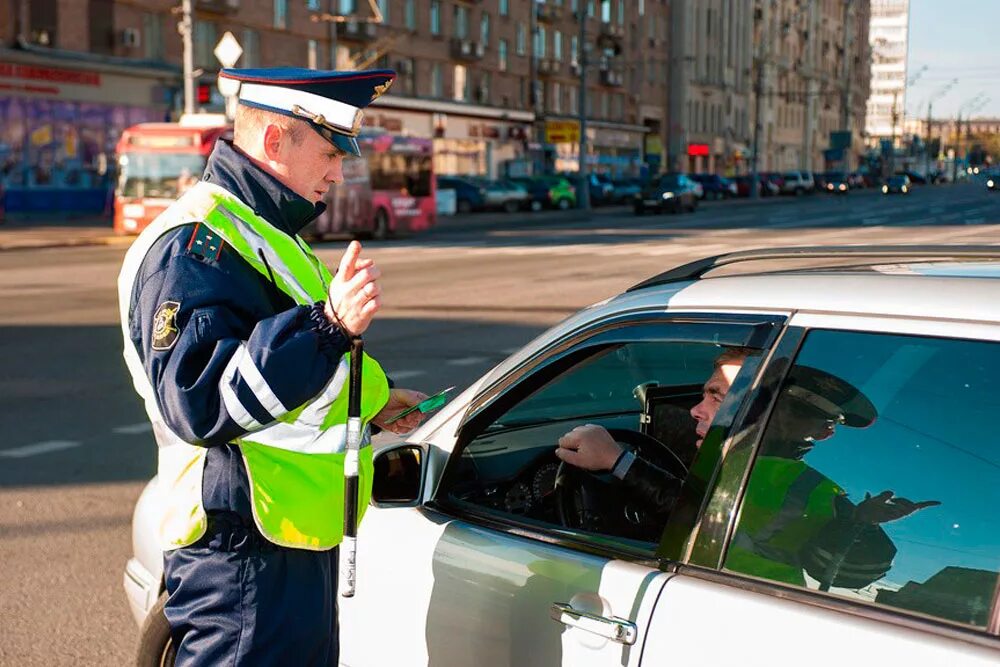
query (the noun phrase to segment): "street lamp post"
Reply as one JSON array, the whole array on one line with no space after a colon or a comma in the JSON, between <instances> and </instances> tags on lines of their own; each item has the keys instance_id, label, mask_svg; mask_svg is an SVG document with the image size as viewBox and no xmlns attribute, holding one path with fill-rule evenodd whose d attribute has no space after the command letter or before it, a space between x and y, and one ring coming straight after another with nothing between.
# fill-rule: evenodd
<instances>
[{"instance_id":1,"label":"street lamp post","mask_svg":"<svg viewBox=\"0 0 1000 667\"><path fill-rule=\"evenodd\" d=\"M586 35L587 3L581 1L578 5L578 47L579 51L577 55L579 75L578 106L579 116L579 145L578 149L579 181L579 189L578 208L585 211L590 210L589 177L587 163L587 111L586 107L587 95L587 81L586 72L587 60Z\"/></svg>"},{"instance_id":2,"label":"street lamp post","mask_svg":"<svg viewBox=\"0 0 1000 667\"><path fill-rule=\"evenodd\" d=\"M928 102L927 121L925 149L925 167L924 172L925 178L929 176L930 170L930 146L932 139L932 125L933 121L932 114L933 103L935 99L939 98L946 94L959 80L955 78L932 95Z\"/></svg>"}]
</instances>

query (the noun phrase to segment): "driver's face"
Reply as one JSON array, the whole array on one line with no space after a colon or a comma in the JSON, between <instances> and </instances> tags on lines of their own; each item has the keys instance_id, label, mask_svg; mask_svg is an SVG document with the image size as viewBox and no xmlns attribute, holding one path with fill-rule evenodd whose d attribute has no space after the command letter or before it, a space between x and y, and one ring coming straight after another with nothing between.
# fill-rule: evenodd
<instances>
[{"instance_id":1,"label":"driver's face","mask_svg":"<svg viewBox=\"0 0 1000 667\"><path fill-rule=\"evenodd\" d=\"M716 369L703 387L703 396L702 401L692 408L690 413L697 423L696 428L697 437L696 447L700 447L707 432L722 402L729 390L742 365L742 361L723 364Z\"/></svg>"}]
</instances>

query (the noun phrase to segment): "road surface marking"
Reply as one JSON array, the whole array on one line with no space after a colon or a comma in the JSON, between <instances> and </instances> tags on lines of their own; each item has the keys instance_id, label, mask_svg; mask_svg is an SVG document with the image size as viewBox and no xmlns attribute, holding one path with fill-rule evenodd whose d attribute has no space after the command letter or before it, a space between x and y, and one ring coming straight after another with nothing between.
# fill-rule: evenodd
<instances>
[{"instance_id":1,"label":"road surface marking","mask_svg":"<svg viewBox=\"0 0 1000 667\"><path fill-rule=\"evenodd\" d=\"M407 379L420 376L426 374L426 371L416 370L403 370L401 371L391 371L387 373L388 377L392 378L394 381Z\"/></svg>"},{"instance_id":2,"label":"road surface marking","mask_svg":"<svg viewBox=\"0 0 1000 667\"><path fill-rule=\"evenodd\" d=\"M966 218L964 224L969 225L977 225L985 223L985 218L981 217L976 217L974 218Z\"/></svg>"},{"instance_id":3,"label":"road surface marking","mask_svg":"<svg viewBox=\"0 0 1000 667\"><path fill-rule=\"evenodd\" d=\"M449 360L447 363L450 365L459 366L467 366L479 364L490 360L486 357L476 356L468 357Z\"/></svg>"},{"instance_id":4,"label":"road surface marking","mask_svg":"<svg viewBox=\"0 0 1000 667\"><path fill-rule=\"evenodd\" d=\"M10 458L24 458L40 454L68 449L80 446L82 443L78 441L58 440L46 441L11 449L0 450L0 456Z\"/></svg>"},{"instance_id":5,"label":"road surface marking","mask_svg":"<svg viewBox=\"0 0 1000 667\"><path fill-rule=\"evenodd\" d=\"M152 425L148 422L134 424L121 426L113 428L112 431L117 434L128 435L136 435L146 433L152 431Z\"/></svg>"}]
</instances>

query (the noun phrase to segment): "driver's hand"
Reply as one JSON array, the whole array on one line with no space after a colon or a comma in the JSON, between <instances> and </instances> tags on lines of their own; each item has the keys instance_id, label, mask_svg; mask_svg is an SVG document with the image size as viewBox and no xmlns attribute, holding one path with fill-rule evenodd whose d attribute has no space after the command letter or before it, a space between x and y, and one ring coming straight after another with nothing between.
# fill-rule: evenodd
<instances>
[{"instance_id":1,"label":"driver's hand","mask_svg":"<svg viewBox=\"0 0 1000 667\"><path fill-rule=\"evenodd\" d=\"M610 471L618 460L623 450L621 446L614 440L605 428L591 424L587 424L574 429L560 438L555 453L558 458L574 466L591 471Z\"/></svg>"}]
</instances>

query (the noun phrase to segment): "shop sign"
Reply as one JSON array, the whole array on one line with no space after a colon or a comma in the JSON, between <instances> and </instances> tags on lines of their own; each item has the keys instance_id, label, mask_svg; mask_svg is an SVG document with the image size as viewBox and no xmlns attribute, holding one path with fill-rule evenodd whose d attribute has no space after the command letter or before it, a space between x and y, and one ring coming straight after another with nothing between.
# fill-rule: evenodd
<instances>
[{"instance_id":1,"label":"shop sign","mask_svg":"<svg viewBox=\"0 0 1000 667\"><path fill-rule=\"evenodd\" d=\"M92 86L101 86L100 73L93 72L41 66L25 65L10 63L0 63L0 77L41 81L52 83L57 83Z\"/></svg>"},{"instance_id":2,"label":"shop sign","mask_svg":"<svg viewBox=\"0 0 1000 667\"><path fill-rule=\"evenodd\" d=\"M580 129L579 122L574 120L547 120L545 124L545 142L549 144L568 143L579 143L580 137Z\"/></svg>"},{"instance_id":3,"label":"shop sign","mask_svg":"<svg viewBox=\"0 0 1000 667\"><path fill-rule=\"evenodd\" d=\"M708 144L689 144L688 147L687 154L692 157L696 157L701 156L705 157L709 156L709 148Z\"/></svg>"}]
</instances>

